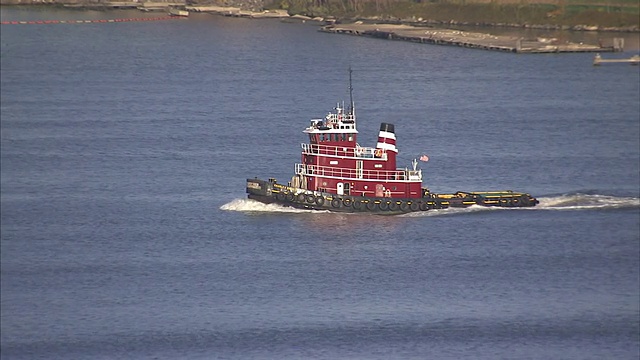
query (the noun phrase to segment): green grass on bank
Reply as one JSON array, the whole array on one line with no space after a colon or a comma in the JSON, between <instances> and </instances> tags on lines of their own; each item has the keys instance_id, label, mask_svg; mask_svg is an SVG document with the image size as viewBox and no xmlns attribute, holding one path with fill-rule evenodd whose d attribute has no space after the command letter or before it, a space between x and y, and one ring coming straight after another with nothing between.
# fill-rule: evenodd
<instances>
[{"instance_id":1,"label":"green grass on bank","mask_svg":"<svg viewBox=\"0 0 640 360\"><path fill-rule=\"evenodd\" d=\"M621 27L640 26L640 4L637 0L544 0L540 3L530 3L536 0L520 0L520 3L502 3L498 0L488 3L474 3L474 0L422 0L418 3L414 0L385 1L347 0L279 0L274 6L289 10L290 13L305 14L311 16L334 16L338 18L359 18L374 17L390 19L428 19L442 21L454 20L459 22L482 23L496 23L549 25L595 25L603 27Z\"/></svg>"}]
</instances>

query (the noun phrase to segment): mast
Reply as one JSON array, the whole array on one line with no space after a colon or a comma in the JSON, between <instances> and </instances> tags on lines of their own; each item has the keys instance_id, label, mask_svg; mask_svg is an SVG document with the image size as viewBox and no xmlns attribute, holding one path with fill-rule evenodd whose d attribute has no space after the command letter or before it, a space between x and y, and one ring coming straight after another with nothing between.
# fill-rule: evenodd
<instances>
[{"instance_id":1,"label":"mast","mask_svg":"<svg viewBox=\"0 0 640 360\"><path fill-rule=\"evenodd\" d=\"M349 111L350 115L354 115L355 111L354 104L353 95L352 76L352 69L349 65L348 72L349 70L349 84L350 104L350 109Z\"/></svg>"}]
</instances>

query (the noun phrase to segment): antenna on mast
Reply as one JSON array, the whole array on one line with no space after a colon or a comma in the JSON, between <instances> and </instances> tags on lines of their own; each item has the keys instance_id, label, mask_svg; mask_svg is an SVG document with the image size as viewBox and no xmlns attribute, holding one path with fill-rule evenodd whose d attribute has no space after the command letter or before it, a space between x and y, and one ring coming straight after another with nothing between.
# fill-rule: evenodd
<instances>
[{"instance_id":1,"label":"antenna on mast","mask_svg":"<svg viewBox=\"0 0 640 360\"><path fill-rule=\"evenodd\" d=\"M353 115L354 113L354 104L353 95L352 76L352 72L353 72L351 67L350 65L348 69L349 73L349 84L350 104L350 114Z\"/></svg>"}]
</instances>

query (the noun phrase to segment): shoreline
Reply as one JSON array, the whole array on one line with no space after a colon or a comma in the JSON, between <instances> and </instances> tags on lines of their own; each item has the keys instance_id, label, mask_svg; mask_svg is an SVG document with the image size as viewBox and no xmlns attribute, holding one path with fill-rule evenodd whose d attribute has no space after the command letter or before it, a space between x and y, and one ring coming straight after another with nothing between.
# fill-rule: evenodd
<instances>
[{"instance_id":1,"label":"shoreline","mask_svg":"<svg viewBox=\"0 0 640 360\"><path fill-rule=\"evenodd\" d=\"M606 31L591 27L587 28L536 26L509 24L499 24L495 26L474 23L430 21L375 21L371 18L362 20L338 20L334 18L311 17L300 15L290 15L284 10L249 11L234 7L206 6L186 6L175 3L163 3L156 7L157 3L110 3L93 6L75 4L67 5L59 4L16 6L9 7L28 9L58 9L82 12L89 11L109 12L114 11L140 11L166 15L158 18L138 17L127 19L73 20L2 21L2 25L19 24L42 24L165 20L177 17L188 18L190 13L196 14L255 19L277 19L283 22L308 24L318 27L318 31L333 34L346 34L381 39L427 44L453 46L476 49L524 54L575 53L602 53L625 52L625 38L631 42L627 45L635 52L639 45L635 38L637 31L617 31L610 29Z\"/></svg>"},{"instance_id":2,"label":"shoreline","mask_svg":"<svg viewBox=\"0 0 640 360\"><path fill-rule=\"evenodd\" d=\"M44 2L27 4L14 4L0 3L0 7L56 7L77 10L107 10L120 9L137 10L145 12L158 12L163 11L168 12L168 8L182 8L186 11L233 17L241 17L255 19L263 19L267 18L305 22L310 21L317 22L322 25L345 24L357 24L355 23L390 25L406 25L419 28L442 27L452 27L461 26L466 27L558 31L599 32L640 33L640 26L610 27L595 25L566 25L544 24L508 23L473 22L453 20L415 19L392 19L380 17L368 17L336 18L332 16L326 17L311 17L299 14L289 14L287 10L277 9L258 11L248 10L238 7L210 5L186 5L185 1L161 2L134 2L130 1L95 3L91 4L79 2L62 3L55 0L45 0Z\"/></svg>"}]
</instances>

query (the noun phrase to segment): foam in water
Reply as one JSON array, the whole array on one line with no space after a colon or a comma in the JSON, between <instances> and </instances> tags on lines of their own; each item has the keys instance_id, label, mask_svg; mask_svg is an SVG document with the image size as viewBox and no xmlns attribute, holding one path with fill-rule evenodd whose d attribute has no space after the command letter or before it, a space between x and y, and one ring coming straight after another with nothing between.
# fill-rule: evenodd
<instances>
[{"instance_id":1,"label":"foam in water","mask_svg":"<svg viewBox=\"0 0 640 360\"><path fill-rule=\"evenodd\" d=\"M601 209L614 209L640 207L640 198L630 197L619 197L604 195L599 195L583 194L578 193L574 194L568 194L551 197L544 197L539 199L540 203L536 208L546 210L578 210Z\"/></svg>"},{"instance_id":2,"label":"foam in water","mask_svg":"<svg viewBox=\"0 0 640 360\"><path fill-rule=\"evenodd\" d=\"M604 195L599 195L581 194L577 193L564 195L538 198L540 202L536 207L516 208L494 207L488 207L476 205L465 208L451 208L409 213L400 216L410 217L435 216L463 214L484 211L543 210L581 210L604 209L636 208L640 207L640 198L630 197L619 197ZM300 209L274 204L264 204L254 200L246 199L236 199L220 207L221 210L248 212L271 212L294 213L316 212L318 211Z\"/></svg>"},{"instance_id":3,"label":"foam in water","mask_svg":"<svg viewBox=\"0 0 640 360\"><path fill-rule=\"evenodd\" d=\"M292 207L285 206L277 204L265 204L258 201L253 200L249 199L236 199L221 206L220 209L223 210L233 211L248 212L271 212L294 213L314 212L314 210L297 209Z\"/></svg>"}]
</instances>

